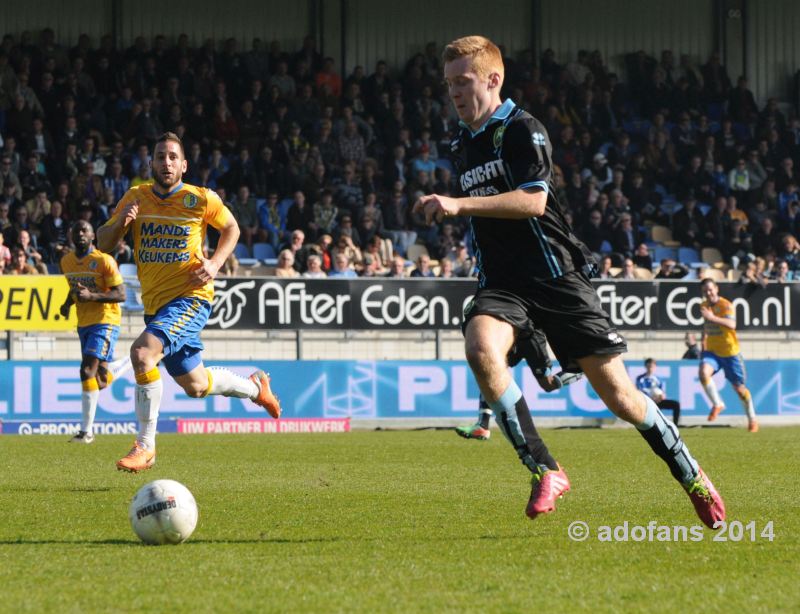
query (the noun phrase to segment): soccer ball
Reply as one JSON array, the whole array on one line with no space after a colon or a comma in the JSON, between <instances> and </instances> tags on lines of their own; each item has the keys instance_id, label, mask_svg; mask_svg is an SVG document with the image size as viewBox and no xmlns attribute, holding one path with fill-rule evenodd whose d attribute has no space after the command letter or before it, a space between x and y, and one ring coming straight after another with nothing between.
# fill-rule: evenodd
<instances>
[{"instance_id":1,"label":"soccer ball","mask_svg":"<svg viewBox=\"0 0 800 614\"><path fill-rule=\"evenodd\" d=\"M153 545L178 544L188 539L195 529L198 518L198 510L194 497L185 486L174 480L162 479L148 483L141 488L132 499L129 509L129 517L134 531L144 543Z\"/></svg>"}]
</instances>

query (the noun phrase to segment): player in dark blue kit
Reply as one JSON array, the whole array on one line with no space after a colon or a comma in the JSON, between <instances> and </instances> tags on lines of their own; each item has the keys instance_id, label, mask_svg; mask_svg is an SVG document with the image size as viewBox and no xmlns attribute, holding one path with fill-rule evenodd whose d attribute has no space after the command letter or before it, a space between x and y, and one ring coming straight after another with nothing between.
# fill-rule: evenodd
<instances>
[{"instance_id":1,"label":"player in dark blue kit","mask_svg":"<svg viewBox=\"0 0 800 614\"><path fill-rule=\"evenodd\" d=\"M524 359L539 385L546 392L556 391L581 379L583 375L577 367L569 366L554 375L550 373L552 364L547 351L545 335L539 330L534 330L531 335L518 338L508 357L508 367L514 367ZM479 405L478 422L472 425L455 428L458 435L467 439L487 440L491 437L490 421L494 412L481 394Z\"/></svg>"},{"instance_id":2,"label":"player in dark blue kit","mask_svg":"<svg viewBox=\"0 0 800 614\"><path fill-rule=\"evenodd\" d=\"M637 390L626 371L621 356L628 346L611 324L586 274L594 265L589 251L573 234L552 191L551 142L543 125L509 99L501 103L500 92L505 74L499 49L485 37L471 36L451 42L443 53L445 79L462 126L450 145L461 197L454 198L435 194L424 196L415 203L414 212L423 213L428 224L455 215L468 216L472 230L480 287L465 311L465 351L482 393L498 417L498 422L532 476L532 490L525 512L531 519L555 509L555 500L570 489L569 479L539 436L522 393L509 374L507 357L517 337L541 327L560 364L577 363L612 413L633 424L687 492L700 518L708 527L725 518L724 502L682 441L676 427L666 420L654 402Z\"/></svg>"}]
</instances>

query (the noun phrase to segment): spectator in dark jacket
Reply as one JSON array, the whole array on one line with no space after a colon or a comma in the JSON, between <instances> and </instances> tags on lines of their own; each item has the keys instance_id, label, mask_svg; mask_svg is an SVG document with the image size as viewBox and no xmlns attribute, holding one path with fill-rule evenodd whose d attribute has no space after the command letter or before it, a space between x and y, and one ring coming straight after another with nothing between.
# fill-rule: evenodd
<instances>
[{"instance_id":1,"label":"spectator in dark jacket","mask_svg":"<svg viewBox=\"0 0 800 614\"><path fill-rule=\"evenodd\" d=\"M581 226L578 234L582 240L592 252L601 253L603 249L603 243L609 241L610 235L603 223L602 214L598 209L592 209L589 213L587 221Z\"/></svg>"},{"instance_id":2,"label":"spectator in dark jacket","mask_svg":"<svg viewBox=\"0 0 800 614\"><path fill-rule=\"evenodd\" d=\"M674 260L670 258L661 259L660 268L655 277L657 279L680 279L684 277L688 274L688 268L682 264L679 264Z\"/></svg>"},{"instance_id":3,"label":"spectator in dark jacket","mask_svg":"<svg viewBox=\"0 0 800 614\"><path fill-rule=\"evenodd\" d=\"M774 223L771 218L765 217L762 221L759 229L754 233L752 241L753 245L753 249L756 254L765 254L770 251L774 251L778 246L778 234L775 228Z\"/></svg>"},{"instance_id":4,"label":"spectator in dark jacket","mask_svg":"<svg viewBox=\"0 0 800 614\"><path fill-rule=\"evenodd\" d=\"M632 216L628 213L623 213L620 217L617 226L612 234L611 243L614 250L627 258L631 257L641 241L640 232L633 225Z\"/></svg>"},{"instance_id":5,"label":"spectator in dark jacket","mask_svg":"<svg viewBox=\"0 0 800 614\"><path fill-rule=\"evenodd\" d=\"M652 270L653 266L652 258L649 252L649 249L646 243L640 243L637 247L632 259L636 267Z\"/></svg>"},{"instance_id":6,"label":"spectator in dark jacket","mask_svg":"<svg viewBox=\"0 0 800 614\"><path fill-rule=\"evenodd\" d=\"M706 227L705 220L694 198L690 197L685 200L683 208L673 215L672 225L673 235L683 246L692 247L698 250L702 248L706 233Z\"/></svg>"}]
</instances>

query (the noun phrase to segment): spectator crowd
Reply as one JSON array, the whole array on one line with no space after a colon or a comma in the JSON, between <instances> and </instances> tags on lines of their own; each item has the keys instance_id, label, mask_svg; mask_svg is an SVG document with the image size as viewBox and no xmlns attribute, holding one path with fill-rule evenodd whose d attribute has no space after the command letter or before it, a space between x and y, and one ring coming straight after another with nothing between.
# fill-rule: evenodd
<instances>
[{"instance_id":1,"label":"spectator crowd","mask_svg":"<svg viewBox=\"0 0 800 614\"><path fill-rule=\"evenodd\" d=\"M117 48L109 35L96 42L82 34L73 46L61 44L50 27L36 34L6 35L0 45L0 262L6 273L48 272L71 247L68 228L75 219L88 220L95 228L105 222L126 189L150 181L150 150L159 134L171 130L183 139L189 167L184 181L214 189L232 211L242 230L238 255L274 258L276 276L407 276L413 260L412 276L464 277L475 274L468 223L459 217L431 227L410 209L421 194L454 192L453 170L445 155L458 125L442 81L439 47L431 42L400 67L378 59L372 67L357 66L346 76L339 74L334 59L320 55L311 36L297 49L285 50L277 43L253 39L245 50L235 38L191 46L188 36L139 38L129 48ZM543 122L552 140L555 192L578 234L597 255L603 277L618 266L622 278L655 266L653 226L668 227L675 243L698 252L711 247L753 284L800 279L800 117L784 114L774 98L759 108L745 78L732 83L716 52L702 66L667 49L656 59L640 51L625 57L626 81L609 71L600 52L579 51L576 58L559 58L548 48L537 63L530 52L506 58L504 93ZM689 263L662 257L657 276L675 278L689 274ZM120 263L132 262L131 248L122 240L114 255ZM208 248L214 250L216 238L211 232Z\"/></svg>"}]
</instances>

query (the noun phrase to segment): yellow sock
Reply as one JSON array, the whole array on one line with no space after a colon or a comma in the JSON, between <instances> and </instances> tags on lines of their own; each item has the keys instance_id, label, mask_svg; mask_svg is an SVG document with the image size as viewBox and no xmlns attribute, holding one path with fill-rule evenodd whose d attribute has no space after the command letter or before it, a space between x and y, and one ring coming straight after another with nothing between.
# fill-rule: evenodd
<instances>
[{"instance_id":1,"label":"yellow sock","mask_svg":"<svg viewBox=\"0 0 800 614\"><path fill-rule=\"evenodd\" d=\"M740 395L740 400L743 408L747 416L749 421L755 420L756 416L751 394L749 389L745 388L744 393Z\"/></svg>"},{"instance_id":2,"label":"yellow sock","mask_svg":"<svg viewBox=\"0 0 800 614\"><path fill-rule=\"evenodd\" d=\"M136 373L135 375L136 383L142 385L143 385L157 381L160 379L160 373L158 367L155 367L149 371L145 373Z\"/></svg>"},{"instance_id":3,"label":"yellow sock","mask_svg":"<svg viewBox=\"0 0 800 614\"><path fill-rule=\"evenodd\" d=\"M208 384L207 388L201 396L201 398L203 398L207 396L212 389L214 380L213 377L212 372L208 369L206 369Z\"/></svg>"},{"instance_id":4,"label":"yellow sock","mask_svg":"<svg viewBox=\"0 0 800 614\"><path fill-rule=\"evenodd\" d=\"M99 385L96 378L94 377L87 380L82 380L81 384L83 392L90 392L94 391L99 390Z\"/></svg>"}]
</instances>

